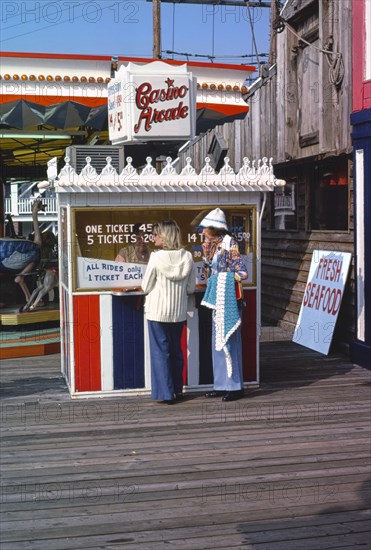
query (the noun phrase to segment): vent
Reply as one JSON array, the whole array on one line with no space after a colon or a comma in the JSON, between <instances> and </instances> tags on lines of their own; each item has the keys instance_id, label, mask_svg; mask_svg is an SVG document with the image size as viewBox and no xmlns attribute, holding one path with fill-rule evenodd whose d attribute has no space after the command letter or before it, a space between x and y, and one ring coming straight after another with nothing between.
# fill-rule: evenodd
<instances>
[{"instance_id":1,"label":"vent","mask_svg":"<svg viewBox=\"0 0 371 550\"><path fill-rule=\"evenodd\" d=\"M91 157L91 164L96 170L99 175L107 163L106 157L111 157L112 161L111 163L118 173L121 173L124 167L124 148L115 146L85 146L71 146L66 149L66 154L70 159L70 163L77 173L80 173L86 164L86 157Z\"/></svg>"}]
</instances>

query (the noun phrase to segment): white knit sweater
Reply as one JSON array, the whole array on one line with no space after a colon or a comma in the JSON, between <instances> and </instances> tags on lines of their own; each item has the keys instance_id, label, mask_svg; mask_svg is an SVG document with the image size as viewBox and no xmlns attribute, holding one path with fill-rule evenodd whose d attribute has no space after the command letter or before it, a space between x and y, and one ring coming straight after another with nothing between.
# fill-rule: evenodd
<instances>
[{"instance_id":1,"label":"white knit sweater","mask_svg":"<svg viewBox=\"0 0 371 550\"><path fill-rule=\"evenodd\" d=\"M142 283L142 288L146 296L144 309L148 320L163 322L178 322L186 320L188 294L194 293L196 280L194 263L191 253L183 249L179 250L160 250L152 253L150 257Z\"/></svg>"}]
</instances>

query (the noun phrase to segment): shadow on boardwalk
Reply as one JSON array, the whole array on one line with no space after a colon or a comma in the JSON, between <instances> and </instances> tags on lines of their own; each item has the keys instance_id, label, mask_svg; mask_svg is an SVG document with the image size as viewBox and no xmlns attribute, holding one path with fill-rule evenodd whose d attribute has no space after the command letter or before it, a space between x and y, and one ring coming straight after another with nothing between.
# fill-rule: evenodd
<instances>
[{"instance_id":1,"label":"shadow on boardwalk","mask_svg":"<svg viewBox=\"0 0 371 550\"><path fill-rule=\"evenodd\" d=\"M260 389L249 391L245 399L232 403L210 402L196 393L172 408L154 403L147 397L114 397L103 399L71 400L59 370L59 356L2 361L1 370L3 392L2 407L2 512L1 550L144 549L178 548L199 550L210 548L251 548L276 550L370 547L369 482L370 436L370 373L339 355L323 356L289 342L262 344Z\"/></svg>"}]
</instances>

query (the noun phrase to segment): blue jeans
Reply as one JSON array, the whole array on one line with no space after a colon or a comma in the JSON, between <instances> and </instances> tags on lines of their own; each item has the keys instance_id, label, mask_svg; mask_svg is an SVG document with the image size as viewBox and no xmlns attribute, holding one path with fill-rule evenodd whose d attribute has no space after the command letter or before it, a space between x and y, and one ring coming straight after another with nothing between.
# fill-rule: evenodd
<instances>
[{"instance_id":1,"label":"blue jeans","mask_svg":"<svg viewBox=\"0 0 371 550\"><path fill-rule=\"evenodd\" d=\"M185 321L181 322L168 323L153 321L148 321L149 336L151 363L151 394L153 400L172 400L175 394L181 393L183 388L182 372L184 363L183 354L181 348L181 337Z\"/></svg>"}]
</instances>

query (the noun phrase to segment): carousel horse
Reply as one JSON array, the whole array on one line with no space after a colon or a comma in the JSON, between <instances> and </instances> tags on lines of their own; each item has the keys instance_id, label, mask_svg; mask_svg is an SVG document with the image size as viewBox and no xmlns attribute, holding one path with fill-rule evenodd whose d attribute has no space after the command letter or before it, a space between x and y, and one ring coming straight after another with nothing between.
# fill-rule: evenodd
<instances>
[{"instance_id":1,"label":"carousel horse","mask_svg":"<svg viewBox=\"0 0 371 550\"><path fill-rule=\"evenodd\" d=\"M54 268L50 268L45 270L41 285L36 287L25 306L21 307L20 310L22 312L32 311L35 309L42 298L53 289L58 286L59 282L58 271Z\"/></svg>"},{"instance_id":2,"label":"carousel horse","mask_svg":"<svg viewBox=\"0 0 371 550\"><path fill-rule=\"evenodd\" d=\"M34 240L18 237L15 233L14 228L11 224L12 237L8 238L0 238L0 272L6 274L16 274L14 281L19 285L23 292L27 302L30 300L31 294L24 278L33 272L39 264L43 250L43 241L49 241L45 246L50 248L50 236L46 234L41 233L38 221L38 213L44 208L41 199L36 199L32 205L32 215L34 234Z\"/></svg>"}]
</instances>

